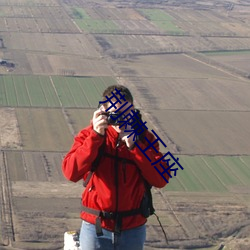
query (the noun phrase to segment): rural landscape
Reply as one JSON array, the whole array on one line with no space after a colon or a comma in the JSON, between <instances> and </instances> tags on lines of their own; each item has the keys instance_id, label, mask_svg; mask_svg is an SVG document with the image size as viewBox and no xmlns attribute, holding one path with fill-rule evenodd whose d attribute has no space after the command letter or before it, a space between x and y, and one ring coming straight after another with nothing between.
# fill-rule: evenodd
<instances>
[{"instance_id":1,"label":"rural landscape","mask_svg":"<svg viewBox=\"0 0 250 250\"><path fill-rule=\"evenodd\" d=\"M30 0L0 0L0 192L0 250L63 250L63 232L80 229L80 199L83 187L81 182L71 183L64 178L61 169L62 159L71 146L75 135L89 123L105 88L116 83L126 85L133 93L136 107L140 109L149 129L154 129L167 146L160 145L163 153L169 151L180 159L183 170L179 169L177 173L163 189L152 188L155 209L167 234L168 244L155 215L149 217L147 225L147 236L145 250L168 249L229 250L250 250L250 0L215 1L211 0Z\"/></svg>"}]
</instances>

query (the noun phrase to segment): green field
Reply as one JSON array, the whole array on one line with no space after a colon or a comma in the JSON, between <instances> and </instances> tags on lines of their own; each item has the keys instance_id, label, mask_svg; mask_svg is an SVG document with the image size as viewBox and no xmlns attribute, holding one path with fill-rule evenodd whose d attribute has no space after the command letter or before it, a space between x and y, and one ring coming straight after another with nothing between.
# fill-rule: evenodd
<instances>
[{"instance_id":1,"label":"green field","mask_svg":"<svg viewBox=\"0 0 250 250\"><path fill-rule=\"evenodd\" d=\"M78 7L75 7L71 8L71 14L74 19L91 19L91 18L84 9Z\"/></svg>"},{"instance_id":2,"label":"green field","mask_svg":"<svg viewBox=\"0 0 250 250\"><path fill-rule=\"evenodd\" d=\"M84 9L77 7L75 7L71 9L71 14L73 17L79 28L85 31L92 32L110 32L110 31L114 32L118 30L119 30L119 28L112 20L108 20L94 19L90 16L87 13Z\"/></svg>"},{"instance_id":3,"label":"green field","mask_svg":"<svg viewBox=\"0 0 250 250\"><path fill-rule=\"evenodd\" d=\"M149 20L154 23L157 27L163 30L168 32L172 32L176 34L182 34L183 32L183 30L178 27L175 23L175 22L174 18L162 10L154 9L139 9L139 12L143 15Z\"/></svg>"},{"instance_id":4,"label":"green field","mask_svg":"<svg viewBox=\"0 0 250 250\"><path fill-rule=\"evenodd\" d=\"M114 32L119 30L119 27L111 20L100 20L88 19L84 20L80 19L76 19L75 21L79 27L80 28L83 30L91 32Z\"/></svg>"},{"instance_id":5,"label":"green field","mask_svg":"<svg viewBox=\"0 0 250 250\"><path fill-rule=\"evenodd\" d=\"M235 187L244 189L244 188L249 186L250 180L250 156L238 156L240 157L232 156L180 156L180 162L184 169L184 170L178 169L176 177L170 178L170 184L166 186L166 189L170 191L207 192L227 192L232 191Z\"/></svg>"},{"instance_id":6,"label":"green field","mask_svg":"<svg viewBox=\"0 0 250 250\"><path fill-rule=\"evenodd\" d=\"M202 54L205 54L207 56L221 56L219 55L228 56L239 55L244 54L242 55L249 54L250 52L250 50L239 50L229 51L223 50L221 51L210 51L202 52Z\"/></svg>"},{"instance_id":7,"label":"green field","mask_svg":"<svg viewBox=\"0 0 250 250\"><path fill-rule=\"evenodd\" d=\"M47 76L0 76L0 107L73 107L78 107L76 108L85 107L97 107L98 102L104 89L108 86L116 83L113 77L67 77L55 76L51 77Z\"/></svg>"},{"instance_id":8,"label":"green field","mask_svg":"<svg viewBox=\"0 0 250 250\"><path fill-rule=\"evenodd\" d=\"M173 20L172 16L168 15L167 13L162 10L156 9L138 9L146 18L152 21L157 21L155 20L161 21L159 20L169 21L173 21Z\"/></svg>"}]
</instances>

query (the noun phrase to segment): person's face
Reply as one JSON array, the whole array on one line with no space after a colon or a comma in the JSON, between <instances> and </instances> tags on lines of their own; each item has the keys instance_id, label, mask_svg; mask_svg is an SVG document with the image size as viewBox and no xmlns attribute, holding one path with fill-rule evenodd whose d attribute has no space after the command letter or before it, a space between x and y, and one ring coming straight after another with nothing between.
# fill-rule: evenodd
<instances>
[{"instance_id":1,"label":"person's face","mask_svg":"<svg viewBox=\"0 0 250 250\"><path fill-rule=\"evenodd\" d=\"M116 109L113 107L108 110L108 112L114 112L119 109L122 105L124 105L124 107L122 107L119 111L119 112L124 114L122 115L125 116L130 113L131 113L131 110L134 110L134 106L132 106L127 110L126 110L132 103L128 101L128 102L125 106L124 104L126 102L124 102L120 104L119 103L114 106L118 107ZM125 127L126 126L122 126L120 129L119 126L120 125L110 125L117 131L115 132L120 133L124 131ZM111 105L109 102L108 109ZM123 111L125 110L127 111L123 113Z\"/></svg>"}]
</instances>

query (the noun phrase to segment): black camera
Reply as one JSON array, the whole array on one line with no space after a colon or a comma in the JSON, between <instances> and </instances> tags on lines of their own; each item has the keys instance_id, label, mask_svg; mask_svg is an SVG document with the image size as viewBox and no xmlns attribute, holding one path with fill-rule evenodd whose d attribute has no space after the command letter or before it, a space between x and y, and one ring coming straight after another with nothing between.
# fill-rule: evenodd
<instances>
[{"instance_id":1,"label":"black camera","mask_svg":"<svg viewBox=\"0 0 250 250\"><path fill-rule=\"evenodd\" d=\"M127 125L128 123L132 129L135 130L142 122L142 116L139 109L135 109L132 111L133 115L129 118L125 118L128 116L122 114L119 112L103 112L102 115L106 115L107 117L108 125L112 125L117 126L117 125L122 126L126 125L123 123L125 122L124 117L127 121ZM136 134L135 132L136 140L136 141L140 140L144 140L145 134L145 130L143 130L139 133L137 132L141 130L137 130Z\"/></svg>"},{"instance_id":2,"label":"black camera","mask_svg":"<svg viewBox=\"0 0 250 250\"><path fill-rule=\"evenodd\" d=\"M123 120L123 115L119 114L121 113L113 112L103 112L102 115L106 115L107 117L108 125L120 125L120 122L124 121Z\"/></svg>"},{"instance_id":3,"label":"black camera","mask_svg":"<svg viewBox=\"0 0 250 250\"><path fill-rule=\"evenodd\" d=\"M120 115L122 114L118 112L103 112L102 114L107 116L108 125L121 125L121 121L122 123L124 120L124 115ZM134 109L134 113L133 117L132 122L128 121L132 128L134 124L138 122L138 120L141 120L141 114L139 110L138 109Z\"/></svg>"}]
</instances>

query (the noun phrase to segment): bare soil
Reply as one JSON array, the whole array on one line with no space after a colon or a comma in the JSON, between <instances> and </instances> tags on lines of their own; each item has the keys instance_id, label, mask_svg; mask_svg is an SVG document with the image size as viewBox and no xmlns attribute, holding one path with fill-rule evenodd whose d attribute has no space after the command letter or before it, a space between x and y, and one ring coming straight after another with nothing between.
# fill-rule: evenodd
<instances>
[{"instance_id":1,"label":"bare soil","mask_svg":"<svg viewBox=\"0 0 250 250\"><path fill-rule=\"evenodd\" d=\"M19 129L18 124L18 122L16 118L15 109L13 108L0 108L0 132L1 130L0 137L0 146L2 150L5 149L21 149L21 141Z\"/></svg>"}]
</instances>

